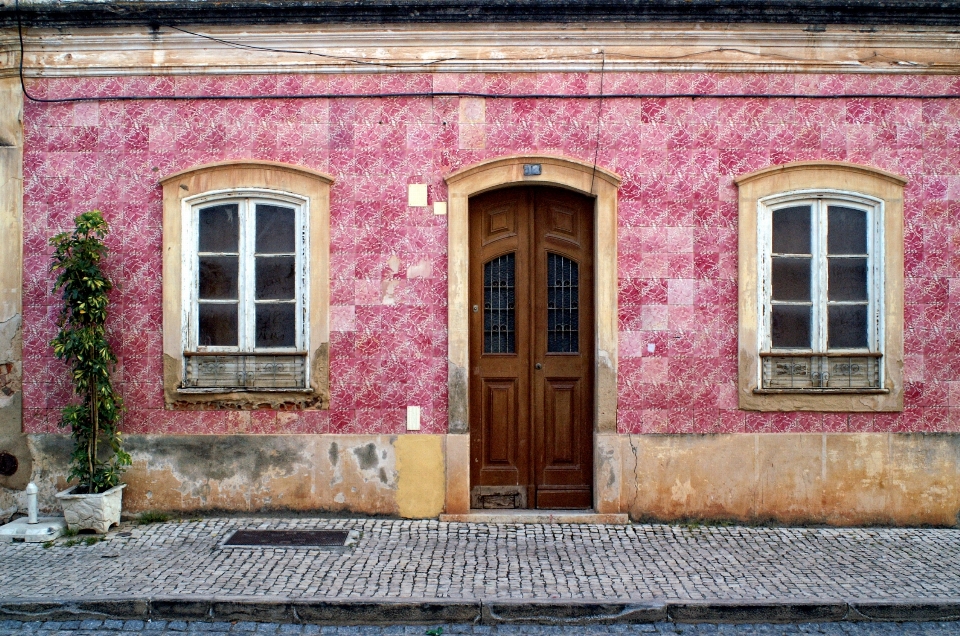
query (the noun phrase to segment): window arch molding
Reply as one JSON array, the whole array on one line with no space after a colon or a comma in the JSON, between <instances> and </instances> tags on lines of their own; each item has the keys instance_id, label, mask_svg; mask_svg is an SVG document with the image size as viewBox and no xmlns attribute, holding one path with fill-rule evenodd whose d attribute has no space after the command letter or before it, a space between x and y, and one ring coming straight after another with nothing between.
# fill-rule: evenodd
<instances>
[{"instance_id":1,"label":"window arch molding","mask_svg":"<svg viewBox=\"0 0 960 636\"><path fill-rule=\"evenodd\" d=\"M903 408L903 287L904 283L903 210L904 177L867 166L835 161L806 161L773 166L735 178L739 191L739 406L745 410L779 411L897 411ZM817 249L826 252L826 229L822 229L821 247L816 247L817 223L826 224L828 204L840 206L845 204L863 210L873 224L867 234L872 243L864 259L869 262L866 286L874 286L862 304L875 314L867 322L867 344L853 349L879 362L874 385L840 389L826 384L785 390L764 380L764 367L779 350L771 338L771 299L772 211L796 204L794 211L809 206L813 214L813 261L818 259ZM827 281L826 264L818 275L816 263L813 268L813 331L826 330L827 296L824 291L817 300L818 276ZM808 355L827 354L826 336L813 336ZM820 254L821 263L827 263L826 254ZM802 373L813 371L813 362Z\"/></svg>"},{"instance_id":2,"label":"window arch molding","mask_svg":"<svg viewBox=\"0 0 960 636\"><path fill-rule=\"evenodd\" d=\"M241 409L269 406L276 408L329 408L329 191L334 178L321 172L282 163L245 160L206 164L173 174L161 180L163 191L163 317L164 391L166 408L185 409L209 408L210 403ZM197 347L197 270L199 266L198 227L199 210L220 204L235 208L247 235L240 239L239 269L248 269L246 289L241 279L240 304L242 309L245 288L251 317L245 341L242 333L234 347ZM282 298L295 306L296 337L294 343L276 342L266 348L254 335L252 307L261 307L260 292L252 292L255 263L263 251L255 238L256 218L262 205L279 205L294 219L294 247L285 247L275 256L296 261L296 292L292 299ZM195 363L192 377L188 372L188 361L197 353L234 355L217 361L249 366L261 362L275 372L297 357L293 377L300 381L276 382L269 387L256 380L245 386L197 386ZM249 354L268 352L278 357L269 362Z\"/></svg>"}]
</instances>

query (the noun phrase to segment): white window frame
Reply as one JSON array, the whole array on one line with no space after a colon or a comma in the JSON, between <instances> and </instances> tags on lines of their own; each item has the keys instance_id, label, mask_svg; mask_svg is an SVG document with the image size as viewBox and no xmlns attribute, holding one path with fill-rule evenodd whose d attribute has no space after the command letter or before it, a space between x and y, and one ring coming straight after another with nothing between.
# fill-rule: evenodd
<instances>
[{"instance_id":1,"label":"white window frame","mask_svg":"<svg viewBox=\"0 0 960 636\"><path fill-rule=\"evenodd\" d=\"M246 188L212 191L182 199L182 272L181 337L186 346L185 353L216 353L244 355L297 352L306 356L309 339L309 292L310 268L309 222L310 216L309 199L293 193L261 188ZM277 204L293 207L295 211L296 245L296 311L297 327L294 347L255 347L254 257L255 253L255 207L256 203ZM227 203L239 203L239 243L240 255L239 278L240 314L238 320L238 345L233 347L215 346L202 346L198 344L198 290L199 212L201 208ZM305 385L310 386L310 365L305 365Z\"/></svg>"},{"instance_id":2,"label":"white window frame","mask_svg":"<svg viewBox=\"0 0 960 636\"><path fill-rule=\"evenodd\" d=\"M780 193L761 198L757 203L757 235L759 278L757 303L759 319L757 350L762 353L803 354L879 354L879 377L883 379L884 307L884 200L856 192L830 189L811 189ZM826 250L827 228L827 205L838 204L866 211L868 216L867 228L868 270L868 346L864 348L842 349L828 349L827 344L827 259ZM813 265L811 288L813 311L810 348L773 348L771 340L772 252L772 214L776 209L809 204L813 209L811 245ZM757 387L762 387L762 365L757 365ZM796 391L819 392L825 389L805 388ZM877 389L866 389L861 392L873 391Z\"/></svg>"}]
</instances>

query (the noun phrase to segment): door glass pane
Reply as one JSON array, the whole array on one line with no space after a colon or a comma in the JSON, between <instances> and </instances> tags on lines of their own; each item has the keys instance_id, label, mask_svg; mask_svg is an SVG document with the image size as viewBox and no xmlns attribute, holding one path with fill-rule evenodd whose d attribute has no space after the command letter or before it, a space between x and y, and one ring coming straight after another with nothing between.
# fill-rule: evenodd
<instances>
[{"instance_id":1,"label":"door glass pane","mask_svg":"<svg viewBox=\"0 0 960 636\"><path fill-rule=\"evenodd\" d=\"M238 346L238 303L200 303L198 309L198 345L203 346Z\"/></svg>"},{"instance_id":2,"label":"door glass pane","mask_svg":"<svg viewBox=\"0 0 960 636\"><path fill-rule=\"evenodd\" d=\"M867 300L867 258L830 258L828 264L828 299L834 301Z\"/></svg>"},{"instance_id":3,"label":"door glass pane","mask_svg":"<svg viewBox=\"0 0 960 636\"><path fill-rule=\"evenodd\" d=\"M274 205L256 204L256 245L255 249L257 253L295 253L295 209L287 207Z\"/></svg>"},{"instance_id":4,"label":"door glass pane","mask_svg":"<svg viewBox=\"0 0 960 636\"><path fill-rule=\"evenodd\" d=\"M773 211L772 216L773 243L772 248L773 253L784 254L811 254L810 244L811 238L811 209L810 205L804 205L778 209Z\"/></svg>"},{"instance_id":5,"label":"door glass pane","mask_svg":"<svg viewBox=\"0 0 960 636\"><path fill-rule=\"evenodd\" d=\"M293 347L296 343L296 320L295 316L296 308L295 303L256 304L255 341L255 347Z\"/></svg>"},{"instance_id":6,"label":"door glass pane","mask_svg":"<svg viewBox=\"0 0 960 636\"><path fill-rule=\"evenodd\" d=\"M260 300L267 299L293 299L295 295L296 282L295 273L295 256L272 256L268 257L258 256L256 260L255 285L256 298Z\"/></svg>"},{"instance_id":7,"label":"door glass pane","mask_svg":"<svg viewBox=\"0 0 960 636\"><path fill-rule=\"evenodd\" d=\"M578 277L578 263L557 254L548 254L547 263L547 351L553 353L574 353L578 351L579 317L578 300L579 296Z\"/></svg>"},{"instance_id":8,"label":"door glass pane","mask_svg":"<svg viewBox=\"0 0 960 636\"><path fill-rule=\"evenodd\" d=\"M776 300L799 301L807 301L811 299L811 267L812 259L805 258L772 257L772 298Z\"/></svg>"},{"instance_id":9,"label":"door glass pane","mask_svg":"<svg viewBox=\"0 0 960 636\"><path fill-rule=\"evenodd\" d=\"M828 209L828 254L867 254L867 232L866 211L852 208L830 205Z\"/></svg>"},{"instance_id":10,"label":"door glass pane","mask_svg":"<svg viewBox=\"0 0 960 636\"><path fill-rule=\"evenodd\" d=\"M239 240L239 205L234 203L207 207L199 209L199 252L227 253L237 253Z\"/></svg>"},{"instance_id":11,"label":"door glass pane","mask_svg":"<svg viewBox=\"0 0 960 636\"><path fill-rule=\"evenodd\" d=\"M511 253L495 258L484 265L484 353L515 353L516 344L515 339L515 255Z\"/></svg>"},{"instance_id":12,"label":"door glass pane","mask_svg":"<svg viewBox=\"0 0 960 636\"><path fill-rule=\"evenodd\" d=\"M198 282L200 299L223 299L234 300L238 298L238 256L200 256L199 261Z\"/></svg>"},{"instance_id":13,"label":"door glass pane","mask_svg":"<svg viewBox=\"0 0 960 636\"><path fill-rule=\"evenodd\" d=\"M828 307L828 349L851 348L864 348L868 347L867 338L867 305L833 305Z\"/></svg>"},{"instance_id":14,"label":"door glass pane","mask_svg":"<svg viewBox=\"0 0 960 636\"><path fill-rule=\"evenodd\" d=\"M807 305L773 305L772 309L771 324L772 344L774 348L810 348L811 332L811 307Z\"/></svg>"}]
</instances>

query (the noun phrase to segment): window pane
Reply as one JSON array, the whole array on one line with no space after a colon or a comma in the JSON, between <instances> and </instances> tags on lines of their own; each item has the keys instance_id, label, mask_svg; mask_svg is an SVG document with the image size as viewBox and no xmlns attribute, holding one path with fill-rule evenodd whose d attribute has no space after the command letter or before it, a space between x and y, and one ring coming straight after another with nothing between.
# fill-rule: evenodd
<instances>
[{"instance_id":1,"label":"window pane","mask_svg":"<svg viewBox=\"0 0 960 636\"><path fill-rule=\"evenodd\" d=\"M773 244L772 249L773 253L790 254L811 254L810 244L811 238L811 206L796 206L775 210L772 214Z\"/></svg>"},{"instance_id":2,"label":"window pane","mask_svg":"<svg viewBox=\"0 0 960 636\"><path fill-rule=\"evenodd\" d=\"M547 274L547 352L570 353L578 352L579 320L578 300L579 296L579 267L577 263L558 254L548 253Z\"/></svg>"},{"instance_id":3,"label":"window pane","mask_svg":"<svg viewBox=\"0 0 960 636\"><path fill-rule=\"evenodd\" d=\"M296 322L295 315L296 307L295 303L285 303L281 304L256 304L255 341L255 347L293 347L296 343Z\"/></svg>"},{"instance_id":4,"label":"window pane","mask_svg":"<svg viewBox=\"0 0 960 636\"><path fill-rule=\"evenodd\" d=\"M238 346L238 304L233 303L225 304L217 304L199 303L199 324L198 343L202 346Z\"/></svg>"},{"instance_id":5,"label":"window pane","mask_svg":"<svg viewBox=\"0 0 960 636\"><path fill-rule=\"evenodd\" d=\"M257 300L272 299L293 299L295 295L295 256L265 257L256 257L256 270L255 291Z\"/></svg>"},{"instance_id":6,"label":"window pane","mask_svg":"<svg viewBox=\"0 0 960 636\"><path fill-rule=\"evenodd\" d=\"M238 221L239 211L238 204L224 204L199 209L199 252L218 252L237 253L239 240L239 225Z\"/></svg>"},{"instance_id":7,"label":"window pane","mask_svg":"<svg viewBox=\"0 0 960 636\"><path fill-rule=\"evenodd\" d=\"M867 300L867 258L831 258L828 263L828 299L834 301Z\"/></svg>"},{"instance_id":8,"label":"window pane","mask_svg":"<svg viewBox=\"0 0 960 636\"><path fill-rule=\"evenodd\" d=\"M511 253L496 258L484 265L484 353L515 353L515 255Z\"/></svg>"},{"instance_id":9,"label":"window pane","mask_svg":"<svg viewBox=\"0 0 960 636\"><path fill-rule=\"evenodd\" d=\"M201 256L199 260L199 270L198 274L199 294L199 299L234 300L238 298L238 256L217 257Z\"/></svg>"},{"instance_id":10,"label":"window pane","mask_svg":"<svg viewBox=\"0 0 960 636\"><path fill-rule=\"evenodd\" d=\"M773 305L772 310L772 345L776 348L810 348L811 330L811 306Z\"/></svg>"},{"instance_id":11,"label":"window pane","mask_svg":"<svg viewBox=\"0 0 960 636\"><path fill-rule=\"evenodd\" d=\"M862 210L838 206L828 206L828 254L867 254L867 234L866 211Z\"/></svg>"},{"instance_id":12,"label":"window pane","mask_svg":"<svg viewBox=\"0 0 960 636\"><path fill-rule=\"evenodd\" d=\"M828 307L828 349L847 348L863 348L868 346L867 339L867 305L840 305Z\"/></svg>"},{"instance_id":13,"label":"window pane","mask_svg":"<svg viewBox=\"0 0 960 636\"><path fill-rule=\"evenodd\" d=\"M255 249L257 253L295 253L295 210L292 208L273 205L256 204L256 245Z\"/></svg>"},{"instance_id":14,"label":"window pane","mask_svg":"<svg viewBox=\"0 0 960 636\"><path fill-rule=\"evenodd\" d=\"M774 257L772 261L772 298L776 300L807 301L811 299L811 258L796 258Z\"/></svg>"}]
</instances>

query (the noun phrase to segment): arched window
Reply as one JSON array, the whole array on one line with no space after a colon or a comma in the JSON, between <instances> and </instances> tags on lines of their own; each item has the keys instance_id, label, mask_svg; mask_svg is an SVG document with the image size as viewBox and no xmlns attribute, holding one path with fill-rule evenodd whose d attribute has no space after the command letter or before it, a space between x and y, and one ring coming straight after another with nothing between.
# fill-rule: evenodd
<instances>
[{"instance_id":1,"label":"arched window","mask_svg":"<svg viewBox=\"0 0 960 636\"><path fill-rule=\"evenodd\" d=\"M738 178L740 199L740 403L743 408L763 410L895 410L902 408L903 238L902 178L869 168L836 162L801 162L764 170Z\"/></svg>"},{"instance_id":2,"label":"arched window","mask_svg":"<svg viewBox=\"0 0 960 636\"><path fill-rule=\"evenodd\" d=\"M239 161L202 166L164 178L164 383L167 408L202 408L210 402L242 408L271 407L324 408L329 404L328 376L329 248L329 188L333 178L307 169L271 162Z\"/></svg>"},{"instance_id":3,"label":"arched window","mask_svg":"<svg viewBox=\"0 0 960 636\"><path fill-rule=\"evenodd\" d=\"M183 388L306 388L308 380L306 344L309 336L309 290L308 235L309 201L300 195L262 189L204 193L184 199L183 248L183 281L186 343Z\"/></svg>"},{"instance_id":4,"label":"arched window","mask_svg":"<svg viewBox=\"0 0 960 636\"><path fill-rule=\"evenodd\" d=\"M791 391L858 392L881 388L883 344L883 201L850 192L814 190L775 195L761 200L758 215L760 258L760 383L761 389Z\"/></svg>"}]
</instances>

